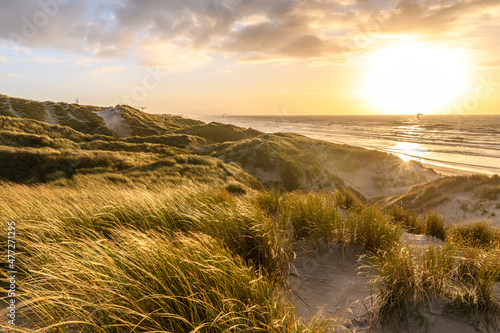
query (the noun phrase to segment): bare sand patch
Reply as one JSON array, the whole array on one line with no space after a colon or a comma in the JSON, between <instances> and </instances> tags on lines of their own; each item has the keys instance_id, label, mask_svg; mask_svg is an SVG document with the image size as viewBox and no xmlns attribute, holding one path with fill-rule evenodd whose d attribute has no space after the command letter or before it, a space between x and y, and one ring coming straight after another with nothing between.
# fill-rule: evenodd
<instances>
[{"instance_id":1,"label":"bare sand patch","mask_svg":"<svg viewBox=\"0 0 500 333\"><path fill-rule=\"evenodd\" d=\"M339 245L328 245L321 248L310 248L299 251L296 258L292 263L288 280L291 299L297 311L298 316L305 321L317 316L331 318L337 323L338 329L354 330L358 331L366 329L368 325L367 309L370 302L370 278L360 273L358 260L362 254L361 250L353 248L343 248Z\"/></svg>"},{"instance_id":2,"label":"bare sand patch","mask_svg":"<svg viewBox=\"0 0 500 333\"><path fill-rule=\"evenodd\" d=\"M117 108L112 107L103 111L99 111L93 112L97 115L102 118L107 127L113 131L117 135L121 137L132 137L131 131L129 127L126 123L122 117L123 109Z\"/></svg>"}]
</instances>

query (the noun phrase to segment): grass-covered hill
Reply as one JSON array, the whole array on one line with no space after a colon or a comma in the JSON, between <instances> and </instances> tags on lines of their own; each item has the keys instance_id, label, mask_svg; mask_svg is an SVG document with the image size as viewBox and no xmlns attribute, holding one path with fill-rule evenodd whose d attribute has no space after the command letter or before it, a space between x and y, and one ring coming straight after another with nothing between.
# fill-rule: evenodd
<instances>
[{"instance_id":1,"label":"grass-covered hill","mask_svg":"<svg viewBox=\"0 0 500 333\"><path fill-rule=\"evenodd\" d=\"M206 142L203 138L177 134L147 137L133 137L124 139L101 135L92 135L84 134L63 126L51 125L31 120L0 116L0 179L27 184L56 181L63 182L85 181L86 177L103 177L104 182L108 180L126 183L170 183L175 184L185 181L192 181L210 184L236 183L244 187L261 187L260 183L234 163L225 163L213 157L194 154L192 150Z\"/></svg>"},{"instance_id":2,"label":"grass-covered hill","mask_svg":"<svg viewBox=\"0 0 500 333\"><path fill-rule=\"evenodd\" d=\"M111 133L103 134L97 126L92 130L82 132L67 126L55 125L32 119L0 116L0 144L10 148L1 150L4 160L3 165L33 165L33 160L47 153L47 149L34 153L34 149L42 148L90 151L120 152L129 153L137 152L158 154L168 156L179 152L214 157L229 163L236 163L247 172L259 180L263 185L272 187L281 186L287 190L321 190L348 189L366 198L403 192L411 186L436 178L436 174L414 163L402 163L399 158L385 153L347 146L328 143L293 134L264 134L258 131L219 123L207 124L178 117L150 115L126 106L116 108L89 112L100 117L107 124L113 124L117 127L110 126ZM51 168L41 168L36 177L31 177L29 172L19 179L46 179ZM14 147L24 149L14 163L10 160ZM8 180L14 180L13 175L4 170L0 176ZM68 167L68 174L72 175L76 172L73 167ZM46 161L52 161L54 154L50 154ZM135 120L126 120L131 114ZM72 166L74 162L61 162ZM134 123L132 127L123 124ZM147 127L140 125L148 123ZM58 172L58 166L53 169ZM90 109L97 110L98 106ZM183 123L179 124L179 118Z\"/></svg>"},{"instance_id":3,"label":"grass-covered hill","mask_svg":"<svg viewBox=\"0 0 500 333\"><path fill-rule=\"evenodd\" d=\"M28 146L33 147L44 147L49 146L55 148L59 147L62 148L66 145L73 148L73 144L107 142L112 142L116 144L115 151L126 143L135 144L158 144L182 148L191 149L199 147L207 144L207 140L203 138L184 134L169 134L140 137L119 138L100 134L85 134L65 126L53 125L28 119L17 118L0 116L0 134L2 138L2 143L6 145L24 147Z\"/></svg>"},{"instance_id":4,"label":"grass-covered hill","mask_svg":"<svg viewBox=\"0 0 500 333\"><path fill-rule=\"evenodd\" d=\"M210 123L208 124L202 124L194 126L188 127L175 131L175 133L180 134L184 134L202 137L206 139L212 143L220 143L232 141L238 141L246 139L255 138L263 133L258 131L250 128L248 129L243 128L232 125L227 124L215 123Z\"/></svg>"},{"instance_id":5,"label":"grass-covered hill","mask_svg":"<svg viewBox=\"0 0 500 333\"><path fill-rule=\"evenodd\" d=\"M302 189L307 190L332 190L336 188L348 188L368 198L397 193L402 193L413 185L436 179L439 175L415 162L405 163L396 156L377 151L325 142L290 133L278 133L276 134L265 134L251 139L241 140L236 142L224 143L211 147L211 154L227 161L236 161L248 172L252 174L264 184L271 186L282 186L288 190Z\"/></svg>"},{"instance_id":6,"label":"grass-covered hill","mask_svg":"<svg viewBox=\"0 0 500 333\"><path fill-rule=\"evenodd\" d=\"M0 95L0 115L14 117L32 119L55 125L60 125L69 127L86 134L101 134L120 137L161 135L190 126L200 124L202 122L177 116L167 116L147 114L129 106L121 105L114 107L98 107L85 105L50 102L41 102Z\"/></svg>"},{"instance_id":7,"label":"grass-covered hill","mask_svg":"<svg viewBox=\"0 0 500 333\"><path fill-rule=\"evenodd\" d=\"M458 185L493 202L498 198L498 177L441 178L418 163L406 163L389 154L315 140L295 134L269 134L217 123L206 124L175 117L149 115L125 106L109 109L88 107L91 114L78 129L41 118L19 117L21 110L8 115L12 101L3 96L5 116L0 116L0 219L16 232L16 260L0 263L0 273L5 282L11 264L19 272L16 282L18 307L15 328L2 319L0 328L24 332L366 332L433 331L451 323L456 332L499 332L500 230L484 222L449 227L439 214L422 210L421 216L400 206L433 201L436 191L451 193ZM351 299L365 311L355 315L349 304L331 305L328 300L322 305L332 311L327 315L316 311L300 312L301 295L325 294L344 289L358 273L366 276L367 284L353 287L369 292L366 299ZM322 267L344 262L343 253L355 253L347 276L334 275L326 282L307 278L297 272L313 274ZM8 284L1 283L0 318L7 318ZM366 204L363 199L385 194L399 195L379 200L386 206ZM0 233L3 258L7 258L8 232ZM302 281L300 295L291 287L290 280ZM412 239L430 239L430 245L410 243ZM333 258L327 257L331 248L341 249Z\"/></svg>"}]
</instances>

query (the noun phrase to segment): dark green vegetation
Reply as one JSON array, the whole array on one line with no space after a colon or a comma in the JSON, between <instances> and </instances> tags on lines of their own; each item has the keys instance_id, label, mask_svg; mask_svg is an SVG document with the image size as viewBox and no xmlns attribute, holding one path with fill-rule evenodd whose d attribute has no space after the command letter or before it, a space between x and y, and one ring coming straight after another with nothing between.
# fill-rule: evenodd
<instances>
[{"instance_id":1,"label":"dark green vegetation","mask_svg":"<svg viewBox=\"0 0 500 333\"><path fill-rule=\"evenodd\" d=\"M100 119L76 112L104 111L99 108L44 103L54 109L58 105L80 123L82 131L29 119L0 116L0 208L0 220L16 222L18 268L23 278L18 280L19 297L26 305L19 313L19 331L90 332L331 332L335 327L335 319L315 318L300 321L291 303L287 303L285 283L295 252L309 244L340 244L344 247L354 246L364 251L364 271L373 275L375 302L369 310L372 327L395 319L405 322L414 314L425 312L433 301L439 300L445 304L446 311L493 324L500 305L491 292L500 275L500 234L498 230L482 222L448 228L437 213L429 212L423 216L401 208L386 210L367 204L365 198L347 185L347 180L330 170L348 173L369 166L396 162L393 156L373 151L322 142L293 134L271 134L214 123L205 124L176 117L148 115L123 105L120 112L133 136L120 137L106 133ZM403 231L428 234L446 241L443 247L416 248L400 245ZM36 103L26 113L45 121ZM485 185L481 193L492 197L496 189ZM7 97L1 96L0 109L8 116L5 105ZM7 234L2 233L0 239L5 245Z\"/></svg>"}]
</instances>

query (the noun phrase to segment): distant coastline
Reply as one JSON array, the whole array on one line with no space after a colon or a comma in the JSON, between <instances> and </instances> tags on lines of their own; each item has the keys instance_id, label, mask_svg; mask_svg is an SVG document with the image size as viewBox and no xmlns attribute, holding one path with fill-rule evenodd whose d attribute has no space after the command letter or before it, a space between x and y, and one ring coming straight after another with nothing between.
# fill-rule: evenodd
<instances>
[{"instance_id":1,"label":"distant coastline","mask_svg":"<svg viewBox=\"0 0 500 333\"><path fill-rule=\"evenodd\" d=\"M462 174L479 173L492 175L500 173L500 149L497 145L500 141L500 115L434 115L422 116L420 120L416 116L370 115L346 116L348 115L332 116L277 115L260 116L214 115L199 115L192 118L208 122L214 121L244 127L249 127L266 133L291 132L335 143L345 144L394 154L405 160L415 160L435 169L440 169L445 174Z\"/></svg>"}]
</instances>

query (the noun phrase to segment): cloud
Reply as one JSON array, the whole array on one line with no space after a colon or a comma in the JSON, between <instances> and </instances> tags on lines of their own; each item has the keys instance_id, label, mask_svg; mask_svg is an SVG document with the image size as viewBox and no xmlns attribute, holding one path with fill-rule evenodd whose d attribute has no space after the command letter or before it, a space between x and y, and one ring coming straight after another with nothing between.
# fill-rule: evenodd
<instances>
[{"instance_id":1,"label":"cloud","mask_svg":"<svg viewBox=\"0 0 500 333\"><path fill-rule=\"evenodd\" d=\"M17 78L21 77L21 75L16 73L7 73L5 74L0 74L0 78Z\"/></svg>"},{"instance_id":2,"label":"cloud","mask_svg":"<svg viewBox=\"0 0 500 333\"><path fill-rule=\"evenodd\" d=\"M68 49L81 53L83 58L102 59L133 56L143 58L146 65L189 70L197 64L209 63L211 58L208 54L215 53L242 61L308 60L339 62L347 54L366 48L364 44L353 42L361 36L368 36L403 34L419 34L443 38L460 38L462 30L472 31L485 24L493 24L497 30L500 24L496 21L471 21L471 17L475 17L500 5L499 0L396 0L392 1L372 0L137 0L78 1L58 0L17 0L5 2L0 13L0 39L32 48L55 48Z\"/></svg>"},{"instance_id":3,"label":"cloud","mask_svg":"<svg viewBox=\"0 0 500 333\"><path fill-rule=\"evenodd\" d=\"M339 46L335 37L325 37L320 34L334 25L351 15L347 7L335 1L325 0L300 1L296 0L278 0L274 1L260 0L125 0L97 2L86 0L76 2L57 0L41 0L47 5L42 6L37 2L26 0L6 3L0 15L0 35L5 39L28 47L55 47L75 50L87 55L108 58L137 55L146 57L145 63L155 65L170 64L169 57L175 58L180 51L195 61L208 58L202 55L212 52L230 55L237 58L251 57L264 59L283 58L302 58L320 57L331 52L339 52ZM157 44L173 53L158 55L151 46ZM259 32L272 34L258 37Z\"/></svg>"},{"instance_id":4,"label":"cloud","mask_svg":"<svg viewBox=\"0 0 500 333\"><path fill-rule=\"evenodd\" d=\"M146 67L159 67L167 69L172 72L180 72L192 70L212 62L213 58L201 51L192 49L190 51L178 46L179 43L159 42L161 43L144 43L141 45L141 49L147 56L143 63Z\"/></svg>"},{"instance_id":5,"label":"cloud","mask_svg":"<svg viewBox=\"0 0 500 333\"><path fill-rule=\"evenodd\" d=\"M7 62L8 61L6 57L0 56L0 62Z\"/></svg>"},{"instance_id":6,"label":"cloud","mask_svg":"<svg viewBox=\"0 0 500 333\"><path fill-rule=\"evenodd\" d=\"M121 66L103 66L105 67L100 67L87 72L87 75L92 77L94 76L98 76L104 74L121 71L125 68Z\"/></svg>"},{"instance_id":7,"label":"cloud","mask_svg":"<svg viewBox=\"0 0 500 333\"><path fill-rule=\"evenodd\" d=\"M37 1L21 0L3 2L0 14L0 34L1 38L13 44L19 44L23 46L38 47L75 48L85 39L86 31L86 20L84 15L86 11L86 5L90 3L88 0L77 1L59 0L43 0Z\"/></svg>"},{"instance_id":8,"label":"cloud","mask_svg":"<svg viewBox=\"0 0 500 333\"><path fill-rule=\"evenodd\" d=\"M387 17L380 22L383 27L383 31L389 33L416 33L441 34L457 28L459 22L485 9L491 10L491 8L500 7L500 2L496 0L439 0L423 2L414 0L402 0L391 10L387 11Z\"/></svg>"}]
</instances>

